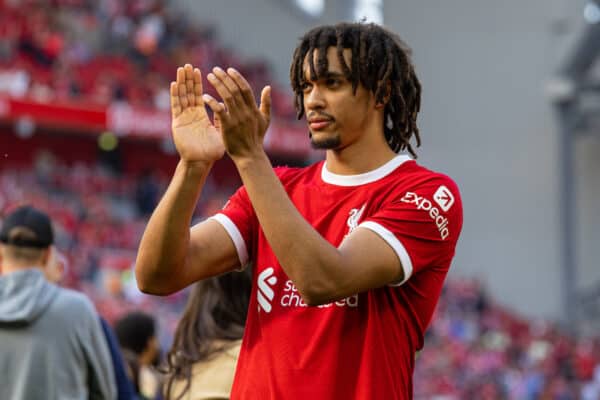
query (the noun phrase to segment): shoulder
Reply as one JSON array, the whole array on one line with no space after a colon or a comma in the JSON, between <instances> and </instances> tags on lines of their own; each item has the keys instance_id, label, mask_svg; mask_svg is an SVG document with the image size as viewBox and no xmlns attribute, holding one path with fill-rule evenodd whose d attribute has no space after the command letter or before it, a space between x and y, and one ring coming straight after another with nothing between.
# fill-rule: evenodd
<instances>
[{"instance_id":1,"label":"shoulder","mask_svg":"<svg viewBox=\"0 0 600 400\"><path fill-rule=\"evenodd\" d=\"M242 340L240 339L241 340L232 341L228 347L224 350L224 354L229 358L234 360L234 362L237 361L241 348Z\"/></svg>"},{"instance_id":2,"label":"shoulder","mask_svg":"<svg viewBox=\"0 0 600 400\"><path fill-rule=\"evenodd\" d=\"M411 181L418 183L425 183L431 181L435 181L447 183L456 188L456 184L452 178L446 174L426 167L420 164L415 160L411 160L406 163L395 171L396 175L404 179L408 178Z\"/></svg>"},{"instance_id":3,"label":"shoulder","mask_svg":"<svg viewBox=\"0 0 600 400\"><path fill-rule=\"evenodd\" d=\"M215 346L223 349L213 354L212 356L205 360L195 363L193 367L193 374L200 374L208 372L206 371L219 372L227 374L229 373L231 368L235 368L241 347L241 340L229 341L223 341L219 340L215 342Z\"/></svg>"},{"instance_id":4,"label":"shoulder","mask_svg":"<svg viewBox=\"0 0 600 400\"><path fill-rule=\"evenodd\" d=\"M96 310L90 299L82 293L75 291L75 290L59 287L55 302L57 306L66 311L76 313L77 317L80 318L85 315L96 316Z\"/></svg>"},{"instance_id":5,"label":"shoulder","mask_svg":"<svg viewBox=\"0 0 600 400\"><path fill-rule=\"evenodd\" d=\"M189 399L228 399L230 394L241 344L241 340L229 343L224 350L217 353L212 357L207 360L196 362L192 367L192 375ZM179 393L183 387L184 381L177 381L171 393ZM220 341L219 345L225 344Z\"/></svg>"},{"instance_id":6,"label":"shoulder","mask_svg":"<svg viewBox=\"0 0 600 400\"><path fill-rule=\"evenodd\" d=\"M210 357L208 359L196 364L197 365L205 364L213 367L218 366L223 366L227 367L232 365L235 366L241 349L242 340L241 339L237 340L215 340L213 343L214 347L220 349Z\"/></svg>"},{"instance_id":7,"label":"shoulder","mask_svg":"<svg viewBox=\"0 0 600 400\"><path fill-rule=\"evenodd\" d=\"M394 171L389 181L381 184L379 195L380 202L379 207L394 212L401 212L403 217L418 222L422 218L434 220L438 229L444 230L446 222L451 226L453 232L458 234L462 227L463 213L462 198L457 184L452 178L445 174L424 167L412 161ZM424 227L429 226L424 223Z\"/></svg>"},{"instance_id":8,"label":"shoulder","mask_svg":"<svg viewBox=\"0 0 600 400\"><path fill-rule=\"evenodd\" d=\"M425 167L419 164L415 161L411 161L396 170L392 177L395 181L395 186L397 190L397 194L402 197L407 193L418 193L427 194L433 196L437 195L442 196L450 196L456 201L460 201L460 191L456 182L449 176L445 174Z\"/></svg>"},{"instance_id":9,"label":"shoulder","mask_svg":"<svg viewBox=\"0 0 600 400\"><path fill-rule=\"evenodd\" d=\"M321 161L305 167L297 167L279 166L274 168L274 172L283 183L284 183L307 177L311 177L320 172L323 162Z\"/></svg>"}]
</instances>

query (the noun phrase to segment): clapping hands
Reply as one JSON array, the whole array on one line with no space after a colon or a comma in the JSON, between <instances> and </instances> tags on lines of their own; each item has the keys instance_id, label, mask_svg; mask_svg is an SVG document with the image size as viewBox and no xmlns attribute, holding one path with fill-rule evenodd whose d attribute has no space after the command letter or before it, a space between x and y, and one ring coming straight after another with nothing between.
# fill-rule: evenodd
<instances>
[{"instance_id":1,"label":"clapping hands","mask_svg":"<svg viewBox=\"0 0 600 400\"><path fill-rule=\"evenodd\" d=\"M171 83L172 128L175 145L182 159L189 161L200 161L211 163L222 157L225 150L234 159L248 157L261 151L263 139L269 124L271 107L270 86L263 87L261 94L260 106L257 106L252 89L247 81L239 72L232 68L226 70L216 67L207 76L208 81L215 89L221 98L222 102L203 92L201 73L199 69L187 64L182 68L177 68L177 81ZM208 105L214 114L214 122L211 122L204 105Z\"/></svg>"}]
</instances>

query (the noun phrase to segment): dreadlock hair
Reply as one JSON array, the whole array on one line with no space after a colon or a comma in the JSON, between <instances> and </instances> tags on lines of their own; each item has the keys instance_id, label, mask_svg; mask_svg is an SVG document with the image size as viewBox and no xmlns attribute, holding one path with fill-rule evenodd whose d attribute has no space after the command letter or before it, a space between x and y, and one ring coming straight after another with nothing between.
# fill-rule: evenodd
<instances>
[{"instance_id":1,"label":"dreadlock hair","mask_svg":"<svg viewBox=\"0 0 600 400\"><path fill-rule=\"evenodd\" d=\"M295 96L295 104L298 120L305 114L302 86L305 81L303 66L306 58L308 62L311 80L316 80L328 72L327 49L333 46L337 48L337 55L345 76L351 83L355 94L359 84L374 94L377 102L383 103L387 100L384 110L384 133L388 144L395 153L406 149L416 159L416 154L410 142L411 136L415 136L417 148L422 143L416 121L420 108L421 87L410 58L410 49L396 34L374 23L359 22L320 26L313 29L300 38L300 43L294 51L290 71L290 80ZM346 64L343 54L344 48L352 51L351 65ZM314 53L318 49L318 58L315 66Z\"/></svg>"}]
</instances>

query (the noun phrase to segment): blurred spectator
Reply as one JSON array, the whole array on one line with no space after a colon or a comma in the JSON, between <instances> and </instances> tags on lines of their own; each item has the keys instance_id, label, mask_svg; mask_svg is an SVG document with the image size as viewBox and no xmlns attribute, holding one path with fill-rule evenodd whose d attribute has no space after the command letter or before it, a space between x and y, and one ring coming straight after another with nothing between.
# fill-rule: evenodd
<instances>
[{"instance_id":1,"label":"blurred spectator","mask_svg":"<svg viewBox=\"0 0 600 400\"><path fill-rule=\"evenodd\" d=\"M295 113L290 95L276 84L265 60L240 60L232 50L220 47L214 27L191 24L186 15L175 7L169 7L166 0L128 2L103 1L99 2L71 1L0 1L0 90L18 96L26 96L42 102L56 101L85 101L92 104L107 105L114 101L125 101L134 106L167 110L169 105L168 83L172 78L171 73L177 66L189 61L205 69L214 65L234 65L258 88L268 83L273 86L274 115L294 121ZM11 82L6 79L11 76L18 78Z\"/></svg>"},{"instance_id":2,"label":"blurred spectator","mask_svg":"<svg viewBox=\"0 0 600 400\"><path fill-rule=\"evenodd\" d=\"M503 308L487 295L485 288L478 281L450 279L446 284L432 325L426 335L426 343L416 363L415 376L415 400L427 400L443 396L448 399L462 399L474 392L476 397L483 389L478 382L492 376L493 385L499 385L509 400L536 399L549 390L558 393L568 392L585 400L600 399L600 340L597 335L590 337L573 337L562 331L558 325L523 318L514 312ZM0 169L0 212L25 203L39 204L53 214L56 243L68 251L69 267L64 273L64 285L83 291L93 300L100 313L111 323L134 308L152 312L160 322L159 327L165 331L161 337L165 347L169 345L186 292L159 299L136 292L135 304L130 295L108 293L107 288L101 286L109 275L114 275L121 285L134 285L130 270L135 256L134 250L145 223L138 216L135 194L137 175L112 176L98 167L79 163L69 166L45 154L39 161L39 169L7 168ZM199 205L195 219L200 219L222 207L230 188L214 186L212 198ZM162 194L167 182L158 175L154 179Z\"/></svg>"},{"instance_id":3,"label":"blurred spectator","mask_svg":"<svg viewBox=\"0 0 600 400\"><path fill-rule=\"evenodd\" d=\"M167 400L183 399L196 400L216 400L229 399L245 324L251 287L251 268L215 277L196 283L190 294L187 305L175 334L173 345L167 356L165 395Z\"/></svg>"},{"instance_id":4,"label":"blurred spectator","mask_svg":"<svg viewBox=\"0 0 600 400\"><path fill-rule=\"evenodd\" d=\"M43 101L64 100L94 103L105 106L116 101L161 109L167 104L164 90L175 66L188 62L207 70L214 65L241 64L240 69L257 88L272 80L267 65L261 60L251 64L237 59L219 44L218 32L213 26L189 23L183 14L160 0L125 2L111 0L99 2L72 0L44 1L0 0L0 91L16 97L33 97ZM455 280L447 284L424 349L416 363L415 380L415 399L442 399L482 398L487 393L499 393L509 399L536 399L542 396L580 396L583 400L600 399L600 346L598 338L571 337L554 325L528 320L495 304L478 282ZM138 217L137 176L113 175L95 166L79 164L73 166L46 162L37 170L0 168L0 211L28 202L42 205L53 214L57 240L68 249L72 268L65 272L65 285L82 290L91 297L102 314L111 322L134 307L153 311L167 330L174 328L183 293L158 300L142 295L134 306L126 295L109 293L99 285L99 279L110 277L114 288L119 287L125 273L113 264L131 265L144 222ZM295 111L287 87L274 84L272 92L274 117L295 119ZM213 197L198 206L196 219L211 214L223 205L228 196L224 188L215 188ZM167 182L153 177L161 194ZM136 63L127 58L134 53ZM144 76L135 81L131 76Z\"/></svg>"},{"instance_id":5,"label":"blurred spectator","mask_svg":"<svg viewBox=\"0 0 600 400\"><path fill-rule=\"evenodd\" d=\"M110 351L114 369L117 391L117 400L134 400L136 399L133 385L127 373L119 344L114 332L112 328L104 318L101 318L101 325Z\"/></svg>"},{"instance_id":6,"label":"blurred spectator","mask_svg":"<svg viewBox=\"0 0 600 400\"><path fill-rule=\"evenodd\" d=\"M147 218L153 211L158 201L159 194L159 187L155 179L150 170L146 170L141 175L137 181L137 185L136 189L135 198L138 211L141 217Z\"/></svg>"},{"instance_id":7,"label":"blurred spectator","mask_svg":"<svg viewBox=\"0 0 600 400\"><path fill-rule=\"evenodd\" d=\"M113 367L98 316L91 302L82 294L59 287L47 281L43 269L52 262L54 235L49 216L27 205L17 209L5 218L0 233L0 255L2 276L0 276L0 375L0 398L8 400L13 399L114 399L116 395Z\"/></svg>"},{"instance_id":8,"label":"blurred spectator","mask_svg":"<svg viewBox=\"0 0 600 400\"><path fill-rule=\"evenodd\" d=\"M600 380L594 374L594 368L600 368L600 343L597 338L574 337L560 330L559 326L542 321L529 321L489 300L479 282L465 279L449 281L446 285L437 310L437 315L427 335L425 345L416 362L415 375L415 400L422 400L444 396L449 399L486 399L530 400L541 399L563 400L580 399L598 399Z\"/></svg>"},{"instance_id":9,"label":"blurred spectator","mask_svg":"<svg viewBox=\"0 0 600 400\"><path fill-rule=\"evenodd\" d=\"M107 342L110 353L114 371L117 391L117 400L135 400L133 386L127 375L119 344L112 329L105 319L100 317L101 326ZM51 254L51 258L44 270L47 280L55 284L59 285L68 269L68 260L61 252L55 249Z\"/></svg>"},{"instance_id":10,"label":"blurred spectator","mask_svg":"<svg viewBox=\"0 0 600 400\"><path fill-rule=\"evenodd\" d=\"M136 311L128 313L116 322L114 326L115 331L128 367L128 373L134 384L135 390L140 399L148 400L158 398L160 391L160 382L155 369L159 362L160 352L156 324L154 318L148 314Z\"/></svg>"},{"instance_id":11,"label":"blurred spectator","mask_svg":"<svg viewBox=\"0 0 600 400\"><path fill-rule=\"evenodd\" d=\"M63 286L81 291L91 298L100 314L111 324L126 313L134 309L152 312L156 317L164 347L169 346L179 315L185 303L186 291L161 299L141 294L131 273L136 247L145 223L139 214L136 202L137 174L115 175L101 167L78 162L69 166L46 151L41 151L32 168L1 166L0 171L0 212L25 204L38 204L53 215L56 245L66 250L69 267L64 273ZM198 207L195 218L206 218L206 206L213 202L216 208L222 207L231 189L215 185L211 194L216 199ZM159 173L152 171L152 179L160 194L166 189L166 179ZM230 179L223 178L221 186L228 183Z\"/></svg>"}]
</instances>

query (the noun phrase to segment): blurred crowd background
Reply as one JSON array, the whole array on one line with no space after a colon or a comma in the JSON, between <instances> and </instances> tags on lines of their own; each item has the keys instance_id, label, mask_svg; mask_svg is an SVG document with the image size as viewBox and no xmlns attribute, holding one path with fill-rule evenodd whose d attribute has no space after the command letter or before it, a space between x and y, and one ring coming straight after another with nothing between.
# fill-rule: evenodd
<instances>
[{"instance_id":1,"label":"blurred crowd background","mask_svg":"<svg viewBox=\"0 0 600 400\"><path fill-rule=\"evenodd\" d=\"M85 293L92 299L99 313L111 324L131 311L144 311L156 317L160 347L166 352L189 290L166 297L145 296L137 289L133 273L136 247L149 214L164 191L177 160L168 132L169 85L177 67L189 62L205 71L215 65L238 67L256 89L268 83L273 86L275 120L268 149L275 164L303 165L321 155L306 148L306 129L295 117L290 89L272 59L246 56L221 38L230 27L186 14L186 3L155 0L116 1L58 0L0 0L0 215L21 204L33 204L49 213L54 220L58 247L69 259L64 284ZM467 194L471 178L456 176L458 183L465 182L465 236L456 262L464 273L450 275L424 347L416 360L415 399L600 399L600 334L566 325L564 313L543 311L539 314L519 295L520 307L498 293L510 293L510 288L489 290L495 285L494 275L477 271L469 257L469 248L480 244L469 229L468 209L475 201ZM240 182L230 161L218 162L193 218L200 221L220 209ZM542 281L561 274L543 269L545 261L538 259L536 274ZM118 118L141 119L149 117L156 126L125 122ZM506 257L502 264L515 262L509 247L498 253ZM547 291L556 293L553 304L560 303L560 292L549 280ZM598 244L596 224L585 238ZM599 209L583 212L596 222ZM518 268L504 272L517 281ZM425 154L425 159L445 153L435 150ZM537 301L534 287L529 288L532 305ZM253 35L252 29L269 29L247 25L247 35ZM427 146L436 141L425 134ZM494 177L478 177L477 183ZM502 248L502 240L490 240ZM430 87L425 79L425 98ZM546 242L548 253L556 250ZM289 58L279 55L286 66ZM258 7L250 12L261 13Z\"/></svg>"}]
</instances>

